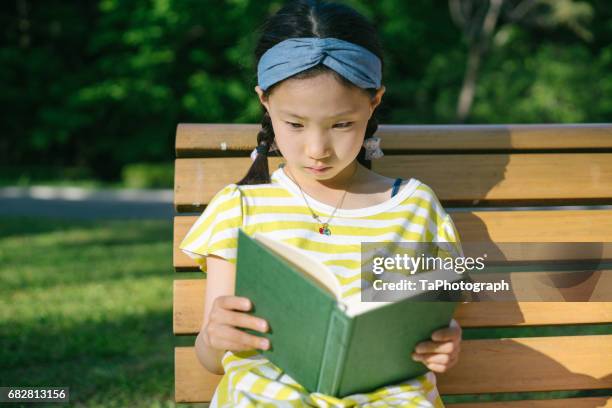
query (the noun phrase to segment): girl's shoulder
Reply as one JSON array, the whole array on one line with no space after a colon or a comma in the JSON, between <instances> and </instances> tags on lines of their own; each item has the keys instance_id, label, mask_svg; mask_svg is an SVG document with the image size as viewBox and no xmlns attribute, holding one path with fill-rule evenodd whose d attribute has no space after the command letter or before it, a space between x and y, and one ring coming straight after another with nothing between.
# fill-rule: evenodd
<instances>
[{"instance_id":1,"label":"girl's shoulder","mask_svg":"<svg viewBox=\"0 0 612 408\"><path fill-rule=\"evenodd\" d=\"M272 183L258 184L249 184L239 185L235 183L232 183L225 186L219 190L215 194L213 198L230 197L228 196L236 197L240 196L265 195L266 193L271 194L280 187L276 184Z\"/></svg>"},{"instance_id":2,"label":"girl's shoulder","mask_svg":"<svg viewBox=\"0 0 612 408\"><path fill-rule=\"evenodd\" d=\"M284 183L280 182L279 177L280 179L279 171L274 171L271 176L271 180L269 183L240 185L236 186L243 198L255 198L259 197L260 199L271 198L271 199L276 198L289 197L291 196Z\"/></svg>"},{"instance_id":3,"label":"girl's shoulder","mask_svg":"<svg viewBox=\"0 0 612 408\"><path fill-rule=\"evenodd\" d=\"M441 218L445 218L447 214L436 193L430 186L419 179L413 177L405 178L401 177L402 181L398 189L400 191L405 188L410 189L410 194L408 194L405 201L417 203L422 208L426 209L430 215L437 219ZM389 179L393 181L398 179Z\"/></svg>"},{"instance_id":4,"label":"girl's shoulder","mask_svg":"<svg viewBox=\"0 0 612 408\"><path fill-rule=\"evenodd\" d=\"M391 194L400 192L409 185L418 189L423 185L423 190L429 193L433 193L429 187L424 185L420 180L410 177L388 177L377 173L369 169L360 189L360 193L371 194L378 194L383 201L387 198L391 197Z\"/></svg>"},{"instance_id":5,"label":"girl's shoulder","mask_svg":"<svg viewBox=\"0 0 612 408\"><path fill-rule=\"evenodd\" d=\"M226 201L229 199L234 199L241 196L242 193L240 188L241 187L234 183L232 183L223 187L215 193L209 201L208 206L216 203L220 201Z\"/></svg>"}]
</instances>

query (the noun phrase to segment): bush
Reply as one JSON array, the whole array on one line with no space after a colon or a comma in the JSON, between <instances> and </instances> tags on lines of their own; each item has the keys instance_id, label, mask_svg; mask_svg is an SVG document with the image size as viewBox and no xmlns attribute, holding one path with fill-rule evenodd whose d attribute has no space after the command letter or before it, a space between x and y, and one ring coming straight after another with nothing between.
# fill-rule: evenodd
<instances>
[{"instance_id":1,"label":"bush","mask_svg":"<svg viewBox=\"0 0 612 408\"><path fill-rule=\"evenodd\" d=\"M134 164L127 165L122 168L122 177L125 187L132 188L172 188L174 181L173 163L136 163Z\"/></svg>"}]
</instances>

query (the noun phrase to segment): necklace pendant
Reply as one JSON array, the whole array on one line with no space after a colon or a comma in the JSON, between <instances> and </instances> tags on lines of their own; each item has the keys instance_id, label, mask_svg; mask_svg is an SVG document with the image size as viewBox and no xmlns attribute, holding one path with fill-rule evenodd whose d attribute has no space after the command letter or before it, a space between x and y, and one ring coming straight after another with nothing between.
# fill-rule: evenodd
<instances>
[{"instance_id":1,"label":"necklace pendant","mask_svg":"<svg viewBox=\"0 0 612 408\"><path fill-rule=\"evenodd\" d=\"M327 224L324 224L323 226L319 228L319 233L323 235L331 235L331 231L330 230L327 226Z\"/></svg>"}]
</instances>

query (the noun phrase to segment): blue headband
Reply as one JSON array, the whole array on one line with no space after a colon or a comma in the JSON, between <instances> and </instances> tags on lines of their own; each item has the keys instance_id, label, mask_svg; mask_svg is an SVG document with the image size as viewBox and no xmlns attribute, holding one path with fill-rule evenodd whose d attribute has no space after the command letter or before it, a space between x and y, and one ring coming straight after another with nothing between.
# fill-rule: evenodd
<instances>
[{"instance_id":1,"label":"blue headband","mask_svg":"<svg viewBox=\"0 0 612 408\"><path fill-rule=\"evenodd\" d=\"M278 43L263 54L258 64L258 85L264 91L274 84L300 72L304 71L321 63L330 68L354 84L362 88L379 88L381 83L381 61L376 55L363 47L349 42L334 38L293 38Z\"/></svg>"}]
</instances>

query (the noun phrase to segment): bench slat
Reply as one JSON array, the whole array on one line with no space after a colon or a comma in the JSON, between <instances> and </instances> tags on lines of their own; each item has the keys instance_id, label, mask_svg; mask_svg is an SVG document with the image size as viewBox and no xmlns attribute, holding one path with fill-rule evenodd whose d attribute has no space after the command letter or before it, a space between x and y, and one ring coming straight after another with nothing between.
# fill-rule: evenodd
<instances>
[{"instance_id":1,"label":"bench slat","mask_svg":"<svg viewBox=\"0 0 612 408\"><path fill-rule=\"evenodd\" d=\"M214 393L216 387L223 376L211 373L202 366L196 355L194 347L175 347L175 402L210 402Z\"/></svg>"},{"instance_id":2,"label":"bench slat","mask_svg":"<svg viewBox=\"0 0 612 408\"><path fill-rule=\"evenodd\" d=\"M612 369L608 361L601 356L612 355L612 335L597 335L595 336L577 336L479 340L467 340L462 342L462 355L457 365L447 374L438 374L439 391L444 395L485 393L596 389L612 388ZM219 380L217 376L212 375L198 361L193 347L179 347L175 349L176 381L176 401L202 402L209 401Z\"/></svg>"},{"instance_id":3,"label":"bench slat","mask_svg":"<svg viewBox=\"0 0 612 408\"><path fill-rule=\"evenodd\" d=\"M552 210L550 211L496 211L462 212L451 213L452 218L456 225L462 241L489 242L566 242L570 236L573 242L612 242L612 210ZM174 223L173 266L179 271L198 270L196 263L181 251L178 247L190 228L196 220L197 216L175 216Z\"/></svg>"},{"instance_id":4,"label":"bench slat","mask_svg":"<svg viewBox=\"0 0 612 408\"><path fill-rule=\"evenodd\" d=\"M489 327L522 326L604 323L612 321L612 302L477 302L460 304L455 315L462 327ZM176 335L194 335L198 333L202 324L206 279L201 279L174 280L173 330Z\"/></svg>"},{"instance_id":5,"label":"bench slat","mask_svg":"<svg viewBox=\"0 0 612 408\"><path fill-rule=\"evenodd\" d=\"M479 150L486 151L497 150L574 149L612 149L612 124L588 124L554 125L539 125L380 125L376 134L381 137L381 148L388 153L398 150L429 151L442 150ZM177 129L176 148L177 157L197 157L212 151L251 151L255 146L256 136L261 127L257 124L179 124Z\"/></svg>"},{"instance_id":6,"label":"bench slat","mask_svg":"<svg viewBox=\"0 0 612 408\"><path fill-rule=\"evenodd\" d=\"M438 375L439 389L442 394L463 394L497 392L517 392L563 390L604 389L612 387L612 367L609 360L602 356L612 356L612 335L594 335L590 336L567 336L476 340L467 340L462 342L461 358L455 367L450 372Z\"/></svg>"},{"instance_id":7,"label":"bench slat","mask_svg":"<svg viewBox=\"0 0 612 408\"><path fill-rule=\"evenodd\" d=\"M416 178L432 188L443 203L461 203L468 205L479 203L511 202L522 203L554 203L560 201L579 203L612 203L612 153L576 153L570 154L557 153L553 154L489 154L409 155L387 156L371 164L375 172L390 177ZM250 158L228 158L189 159L177 159L175 171L175 208L180 212L200 211L218 191L228 184L236 182L244 176L251 163ZM270 157L270 174L283 162L281 158Z\"/></svg>"},{"instance_id":8,"label":"bench slat","mask_svg":"<svg viewBox=\"0 0 612 408\"><path fill-rule=\"evenodd\" d=\"M478 403L469 403L445 404L446 407L451 408L538 408L557 408L561 407L584 408L612 408L612 397L588 397L586 398L572 398L564 399L542 400L507 401L500 402Z\"/></svg>"},{"instance_id":9,"label":"bench slat","mask_svg":"<svg viewBox=\"0 0 612 408\"><path fill-rule=\"evenodd\" d=\"M595 210L561 210L529 211L485 211L463 212L449 212L456 226L462 241L525 242L612 242L612 210L606 209L597 209Z\"/></svg>"}]
</instances>

